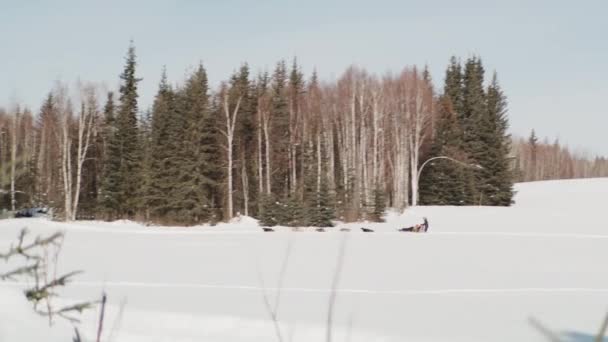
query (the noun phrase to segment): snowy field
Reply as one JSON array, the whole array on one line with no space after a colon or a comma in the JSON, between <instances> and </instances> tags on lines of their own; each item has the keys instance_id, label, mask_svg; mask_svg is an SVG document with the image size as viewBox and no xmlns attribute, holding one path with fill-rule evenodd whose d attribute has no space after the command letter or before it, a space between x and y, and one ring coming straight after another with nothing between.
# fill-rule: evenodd
<instances>
[{"instance_id":1,"label":"snowy field","mask_svg":"<svg viewBox=\"0 0 608 342\"><path fill-rule=\"evenodd\" d=\"M131 222L81 222L66 224L36 219L19 219L0 221L0 249L8 246L15 238L20 228L26 226L36 234L47 234L59 229L67 233L60 264L65 271L77 269L86 271L63 294L67 299L80 300L98 297L104 288L109 296L105 342L276 341L306 342L326 340L328 308L334 280L336 284L332 340L341 342L398 341L546 341L541 332L530 323L531 318L560 334L564 341L591 342L608 308L608 272L604 269L608 256L608 231L607 216L608 179L538 182L517 185L516 205L509 208L477 207L421 207L407 210L404 215L390 214L384 224L345 224L324 233L312 231L290 232L286 229L264 234L252 218L216 227L174 228L145 227ZM10 338L18 323L14 312L22 302L17 284L0 284L0 342L18 341ZM420 222L423 216L429 217L430 227L428 234L397 233L396 228ZM93 335L97 311L91 311L84 315L83 330L88 337ZM279 324L279 334L269 316L275 309ZM341 267L337 267L341 245L345 254ZM373 228L377 232L367 234L359 231L362 226ZM354 228L350 233L337 231L341 227Z\"/></svg>"}]
</instances>

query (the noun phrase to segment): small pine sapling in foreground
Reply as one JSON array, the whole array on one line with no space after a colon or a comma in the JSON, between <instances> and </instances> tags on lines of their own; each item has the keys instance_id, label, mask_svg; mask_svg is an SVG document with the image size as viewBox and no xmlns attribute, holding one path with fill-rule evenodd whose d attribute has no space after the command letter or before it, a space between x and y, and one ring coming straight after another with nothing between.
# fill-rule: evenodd
<instances>
[{"instance_id":1,"label":"small pine sapling in foreground","mask_svg":"<svg viewBox=\"0 0 608 342\"><path fill-rule=\"evenodd\" d=\"M27 229L22 229L19 234L17 244L11 245L7 251L0 254L0 258L7 262L22 259L24 264L6 272L0 274L0 281L15 281L19 279L25 279L34 283L24 291L25 296L33 305L34 311L40 315L48 318L49 325L52 325L54 317L60 317L69 321L73 324L79 323L79 319L73 315L79 314L83 311L92 307L97 302L93 301L77 303L66 306L58 307L53 299L58 297L57 290L65 286L78 274L82 271L73 271L58 275L58 258L61 251L64 235L60 231L46 237L37 237L27 243L26 238L28 233Z\"/></svg>"}]
</instances>

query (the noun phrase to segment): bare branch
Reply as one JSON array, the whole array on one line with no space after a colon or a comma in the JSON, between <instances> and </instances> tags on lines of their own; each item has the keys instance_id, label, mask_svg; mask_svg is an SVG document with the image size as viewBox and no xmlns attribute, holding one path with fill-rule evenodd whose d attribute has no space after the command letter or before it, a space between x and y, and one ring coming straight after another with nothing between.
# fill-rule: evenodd
<instances>
[{"instance_id":1,"label":"bare branch","mask_svg":"<svg viewBox=\"0 0 608 342\"><path fill-rule=\"evenodd\" d=\"M38 262L36 264L24 266L11 271L0 275L0 280L15 280L14 276L29 275L33 275L37 270L39 266Z\"/></svg>"},{"instance_id":2,"label":"bare branch","mask_svg":"<svg viewBox=\"0 0 608 342\"><path fill-rule=\"evenodd\" d=\"M533 317L529 318L529 323L537 330L546 337L549 341L554 342L564 342L555 333L546 327L539 321Z\"/></svg>"},{"instance_id":3,"label":"bare branch","mask_svg":"<svg viewBox=\"0 0 608 342\"><path fill-rule=\"evenodd\" d=\"M608 327L608 314L607 314L604 319L600 328L600 330L597 336L596 337L595 342L602 342L604 341L604 337L606 333L606 331Z\"/></svg>"},{"instance_id":4,"label":"bare branch","mask_svg":"<svg viewBox=\"0 0 608 342\"><path fill-rule=\"evenodd\" d=\"M56 244L59 239L63 236L63 233L57 232L47 237L42 239L38 237L31 243L27 245L23 245L25 237L28 233L27 229L25 228L20 231L18 239L19 239L18 245L15 247L11 246L8 252L4 253L0 253L0 258L7 260L12 257L18 255L22 256L27 259L39 260L40 256L28 254L29 251L35 248L49 245Z\"/></svg>"}]
</instances>

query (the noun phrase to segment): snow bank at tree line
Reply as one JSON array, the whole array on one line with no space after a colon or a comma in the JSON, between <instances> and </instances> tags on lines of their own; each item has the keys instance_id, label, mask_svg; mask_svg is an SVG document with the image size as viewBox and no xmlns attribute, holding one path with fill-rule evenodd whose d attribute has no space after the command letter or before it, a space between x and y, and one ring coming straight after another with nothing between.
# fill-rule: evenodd
<instances>
[{"instance_id":1,"label":"snow bank at tree line","mask_svg":"<svg viewBox=\"0 0 608 342\"><path fill-rule=\"evenodd\" d=\"M66 298L79 301L97 298L103 289L110 295L105 341L118 342L268 341L277 339L264 302L265 292L272 306L278 298L278 315L284 340L309 342L325 339L327 310L338 249L343 238L347 241L343 270L338 285L333 337L335 341L544 341L543 336L528 323L534 318L570 342L590 342L608 308L608 273L604 271L608 253L608 227L606 223L607 178L517 184L516 204L508 208L484 207L413 207L402 213L388 212L385 223L340 223L334 232L263 233L254 219L243 217L212 227L149 227L132 222L77 222L66 224L35 219L0 220L0 249L13 242L19 229L26 225L36 234L45 234L59 229L67 232L60 265L66 271L78 269L86 270L61 294ZM28 329L28 333L45 332L45 320L35 316L15 284L5 284L0 290L0 341L49 341L36 337L8 335L17 324L41 324L40 329ZM398 233L395 229L421 222L423 215L429 218L431 228L427 234ZM82 331L90 339L94 333L98 314L95 310L84 313ZM55 327L59 341L70 341L71 330ZM375 234L360 234L358 228L363 226L375 229ZM353 227L353 234L338 232L341 227ZM286 263L284 277L279 276Z\"/></svg>"},{"instance_id":2,"label":"snow bank at tree line","mask_svg":"<svg viewBox=\"0 0 608 342\"><path fill-rule=\"evenodd\" d=\"M598 218L598 213L605 210L605 202L608 197L608 178L545 181L516 184L515 204L510 207L491 207L423 206L407 209L402 212L388 209L383 223L363 222L346 223L337 221L336 227L327 231L338 231L342 228L350 228L352 232L360 232L361 227L371 228L378 232L395 232L397 228L409 227L423 222L423 217L428 217L430 224L429 232L442 233L479 233L490 234L494 233L527 234L605 234L604 225L597 224L606 220ZM90 221L77 221L67 226L62 223L39 220L50 229L63 229L112 233L135 233L150 234L171 232L176 234L185 233L213 232L218 233L245 233L262 232L258 220L247 216L239 216L226 223L223 222L213 226L207 224L191 227L168 227L148 225L126 220L112 222ZM314 227L301 227L300 231L316 233ZM292 231L293 227L273 227L277 231Z\"/></svg>"}]
</instances>

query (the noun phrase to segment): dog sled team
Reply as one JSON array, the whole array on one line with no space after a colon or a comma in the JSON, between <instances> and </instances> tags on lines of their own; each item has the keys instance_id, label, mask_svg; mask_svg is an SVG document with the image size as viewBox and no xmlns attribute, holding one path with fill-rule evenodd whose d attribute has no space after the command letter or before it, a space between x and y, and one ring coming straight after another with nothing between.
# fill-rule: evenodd
<instances>
[{"instance_id":1,"label":"dog sled team","mask_svg":"<svg viewBox=\"0 0 608 342\"><path fill-rule=\"evenodd\" d=\"M419 224L415 224L414 226L400 228L396 231L403 232L424 233L428 232L429 224L428 220L425 216L423 219L423 223ZM362 231L367 233L374 232L374 230L369 228L362 227L361 229Z\"/></svg>"},{"instance_id":2,"label":"dog sled team","mask_svg":"<svg viewBox=\"0 0 608 342\"><path fill-rule=\"evenodd\" d=\"M400 232L426 233L429 228L429 224L428 220L425 216L423 219L423 223L419 224L415 224L414 226L407 227L396 229ZM374 230L369 228L361 227L361 230L366 233L374 232ZM275 230L269 227L263 227L263 232L274 232ZM345 232L350 231L350 228L341 228L340 231ZM327 231L323 228L317 228L316 231L323 232Z\"/></svg>"},{"instance_id":3,"label":"dog sled team","mask_svg":"<svg viewBox=\"0 0 608 342\"><path fill-rule=\"evenodd\" d=\"M428 220L425 216L423 219L423 223L414 225L414 226L402 228L398 229L398 231L405 232L413 232L417 233L422 232L426 233L428 231L429 225Z\"/></svg>"}]
</instances>

